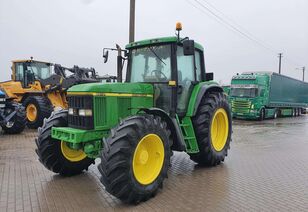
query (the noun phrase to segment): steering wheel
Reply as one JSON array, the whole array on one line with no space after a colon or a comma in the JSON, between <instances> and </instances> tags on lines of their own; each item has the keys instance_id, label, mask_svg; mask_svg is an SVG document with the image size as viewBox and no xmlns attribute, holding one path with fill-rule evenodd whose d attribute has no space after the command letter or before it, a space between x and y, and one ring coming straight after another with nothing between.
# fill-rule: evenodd
<instances>
[{"instance_id":1,"label":"steering wheel","mask_svg":"<svg viewBox=\"0 0 308 212\"><path fill-rule=\"evenodd\" d=\"M159 78L159 74L160 74L165 78L161 78L161 79L166 80L168 79L166 75L161 71L157 70L152 70L151 73L152 77L154 72L156 74L154 75L158 78Z\"/></svg>"}]
</instances>

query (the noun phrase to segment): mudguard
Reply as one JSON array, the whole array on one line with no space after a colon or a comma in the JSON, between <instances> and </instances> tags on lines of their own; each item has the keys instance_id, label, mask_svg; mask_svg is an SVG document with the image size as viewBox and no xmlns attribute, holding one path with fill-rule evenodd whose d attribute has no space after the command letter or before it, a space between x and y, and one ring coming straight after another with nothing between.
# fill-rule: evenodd
<instances>
[{"instance_id":1,"label":"mudguard","mask_svg":"<svg viewBox=\"0 0 308 212\"><path fill-rule=\"evenodd\" d=\"M189 102L187 111L186 116L191 117L195 115L202 99L205 94L210 91L221 92L223 92L223 89L218 83L211 81L207 82L202 82L196 85L193 90Z\"/></svg>"}]
</instances>

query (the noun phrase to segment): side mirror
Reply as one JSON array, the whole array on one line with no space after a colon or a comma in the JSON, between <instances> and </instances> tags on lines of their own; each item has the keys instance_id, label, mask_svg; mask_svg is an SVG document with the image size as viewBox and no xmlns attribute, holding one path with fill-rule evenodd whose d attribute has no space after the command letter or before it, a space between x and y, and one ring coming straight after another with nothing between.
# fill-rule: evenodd
<instances>
[{"instance_id":1,"label":"side mirror","mask_svg":"<svg viewBox=\"0 0 308 212\"><path fill-rule=\"evenodd\" d=\"M210 81L214 79L214 74L212 73L206 73L205 75L205 79L206 81Z\"/></svg>"},{"instance_id":2,"label":"side mirror","mask_svg":"<svg viewBox=\"0 0 308 212\"><path fill-rule=\"evenodd\" d=\"M194 40L186 40L184 41L183 42L183 47L184 55L187 56L194 55L195 48L194 47Z\"/></svg>"},{"instance_id":3,"label":"side mirror","mask_svg":"<svg viewBox=\"0 0 308 212\"><path fill-rule=\"evenodd\" d=\"M104 63L107 63L109 54L109 52L107 49L106 52L104 48L103 53Z\"/></svg>"}]
</instances>

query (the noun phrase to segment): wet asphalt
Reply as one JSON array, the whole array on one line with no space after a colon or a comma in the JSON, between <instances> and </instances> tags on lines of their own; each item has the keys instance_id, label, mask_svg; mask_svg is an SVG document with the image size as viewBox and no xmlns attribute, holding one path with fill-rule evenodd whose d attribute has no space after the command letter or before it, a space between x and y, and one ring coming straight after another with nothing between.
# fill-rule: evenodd
<instances>
[{"instance_id":1,"label":"wet asphalt","mask_svg":"<svg viewBox=\"0 0 308 212\"><path fill-rule=\"evenodd\" d=\"M224 163L218 166L209 168L200 167L192 161L186 153L176 152L171 159L172 165L169 171L169 177L165 180L163 189L153 198L146 202L135 205L127 205L122 203L117 199L106 192L99 180L99 174L96 167L100 160L90 167L89 171L77 176L66 178L61 177L47 170L40 164L34 151L35 147L34 138L37 132L33 130L27 130L20 135L0 135L0 211L106 211L123 210L146 211L186 211L190 210L201 211L308 211L308 115L303 115L295 118L279 118L275 120L251 121L233 120L233 139L229 153Z\"/></svg>"}]
</instances>

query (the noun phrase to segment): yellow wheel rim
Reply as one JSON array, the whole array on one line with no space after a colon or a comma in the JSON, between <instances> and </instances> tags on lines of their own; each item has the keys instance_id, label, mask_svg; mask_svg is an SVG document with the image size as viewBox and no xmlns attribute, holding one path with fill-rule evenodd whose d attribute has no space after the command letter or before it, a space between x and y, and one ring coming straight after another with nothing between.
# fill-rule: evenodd
<instances>
[{"instance_id":1,"label":"yellow wheel rim","mask_svg":"<svg viewBox=\"0 0 308 212\"><path fill-rule=\"evenodd\" d=\"M136 179L140 184L147 185L151 184L159 175L163 165L165 156L163 143L161 139L158 135L154 134L148 134L141 139L138 144L135 150L133 158L133 173Z\"/></svg>"},{"instance_id":2,"label":"yellow wheel rim","mask_svg":"<svg viewBox=\"0 0 308 212\"><path fill-rule=\"evenodd\" d=\"M26 111L27 117L28 120L32 122L36 120L37 116L37 109L35 105L33 104L29 104L27 107Z\"/></svg>"},{"instance_id":3,"label":"yellow wheel rim","mask_svg":"<svg viewBox=\"0 0 308 212\"><path fill-rule=\"evenodd\" d=\"M68 147L66 142L62 141L61 142L61 151L64 157L70 161L73 162L77 162L82 160L86 158L86 154L81 150L75 150Z\"/></svg>"},{"instance_id":4,"label":"yellow wheel rim","mask_svg":"<svg viewBox=\"0 0 308 212\"><path fill-rule=\"evenodd\" d=\"M211 139L212 145L216 151L220 151L224 148L228 138L229 129L228 116L226 111L222 108L221 108L217 110L216 111L213 117L211 127Z\"/></svg>"}]
</instances>

